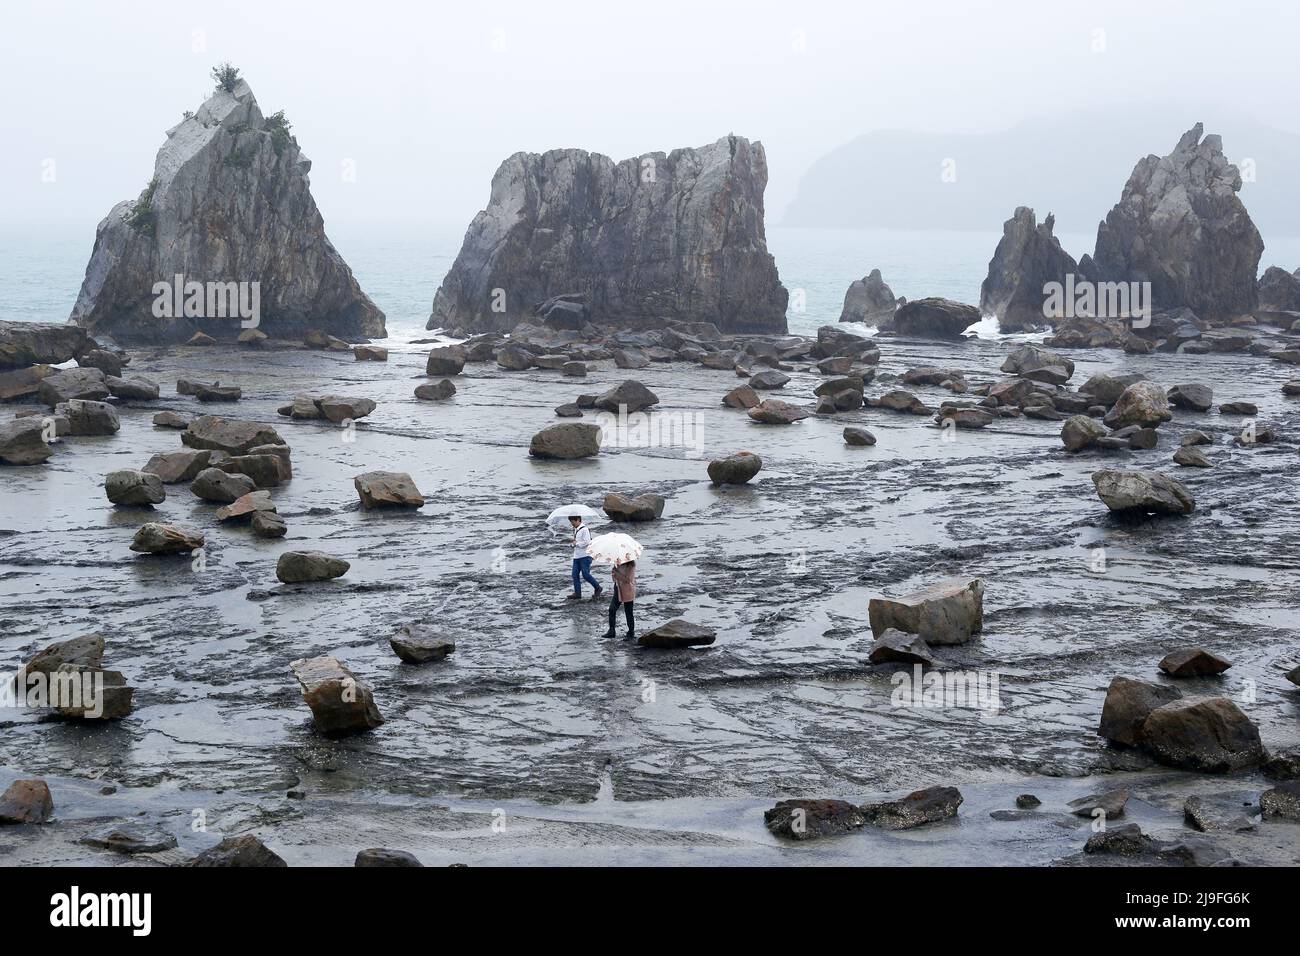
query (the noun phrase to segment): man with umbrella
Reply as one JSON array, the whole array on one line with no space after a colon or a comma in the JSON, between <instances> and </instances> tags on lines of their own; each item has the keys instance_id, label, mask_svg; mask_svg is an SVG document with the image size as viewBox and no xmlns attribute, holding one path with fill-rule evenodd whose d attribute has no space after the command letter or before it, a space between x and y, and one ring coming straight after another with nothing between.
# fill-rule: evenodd
<instances>
[{"instance_id":1,"label":"man with umbrella","mask_svg":"<svg viewBox=\"0 0 1300 956\"><path fill-rule=\"evenodd\" d=\"M591 533L585 524L582 516L574 514L568 517L569 524L574 529L573 544L572 577L574 593L568 596L568 600L580 600L582 596L581 591L581 583L584 578L594 588L593 601L601 596L603 588L590 572L592 557L587 553L591 540Z\"/></svg>"}]
</instances>

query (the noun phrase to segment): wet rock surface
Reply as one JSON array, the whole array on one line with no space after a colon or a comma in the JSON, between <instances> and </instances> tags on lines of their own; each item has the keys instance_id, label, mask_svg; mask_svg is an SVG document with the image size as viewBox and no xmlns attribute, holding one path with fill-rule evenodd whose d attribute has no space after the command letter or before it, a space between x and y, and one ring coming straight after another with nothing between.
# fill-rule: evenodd
<instances>
[{"instance_id":1,"label":"wet rock surface","mask_svg":"<svg viewBox=\"0 0 1300 956\"><path fill-rule=\"evenodd\" d=\"M158 407L122 407L116 436L59 441L45 466L4 470L5 490L29 504L0 521L0 565L6 578L0 670L14 670L38 647L100 628L113 635L114 663L137 685L135 712L88 737L70 725L17 716L0 737L0 763L22 778L106 765L129 799L161 811L176 804L167 787L230 813L292 860L345 863L373 844L410 848L428 863L514 859L521 842L474 847L410 833L412 816L457 827L491 823L483 807L430 808L430 793L533 802L538 835L566 852L588 833L594 854L613 853L594 833L616 834L663 860L688 845L764 860L749 840L778 795L833 794L856 802L940 780L958 785L966 799L958 833L901 850L858 836L793 848L898 862L953 859L1049 862L1080 849L1087 830L1046 833L988 820L1017 834L1014 851L995 848L980 819L1030 790L1056 811L1075 798L1122 785L1134 794L1125 813L1157 836L1182 825L1182 803L1202 779L1223 791L1224 779L1153 766L1142 750L1110 747L1095 729L1112 675L1154 676L1171 639L1222 651L1221 635L1232 635L1230 681L1255 680L1260 698L1248 711L1270 751L1300 745L1294 714L1297 566L1294 473L1300 406L1281 391L1295 367L1242 354L1074 352L1075 380L1139 374L1165 387L1194 379L1225 397L1254 402L1285 438L1250 450L1227 443L1241 422L1175 408L1157 449L1066 455L1055 424L1010 417L946 443L928 420L870 407L764 430L718 402L734 377L684 363L656 363L637 373L668 411L691 410L704 422L702 457L678 447L610 447L592 462L531 463L526 446L576 384L553 371L469 365L453 407L418 402L410 393L428 352L394 346L386 366L318 352L244 352L236 379L227 346L140 353L130 368L163 384L167 410L197 418L204 407L171 389L177 375L241 384L240 417L291 442L298 478L273 494L294 528L289 543L268 542L213 520L214 507L180 491L155 508L160 521L206 532L206 560L137 558L128 549L141 517L117 514L96 487L109 471L181 449L176 433L152 425ZM650 488L672 498L670 519L639 525L638 624L680 617L708 622L719 638L705 653L654 653L592 638L605 628L605 603L555 610L570 569L536 516L572 499L598 507L605 493ZM865 666L873 639L863 613L871 598L907 594L954 575L986 581L981 638L932 650L950 666L1000 672L1002 709L992 720L972 708L895 708L889 669ZM1099 504L1089 480L1101 453L1125 467L1160 468L1192 428L1214 437L1215 470L1179 473L1199 506L1186 520L1127 524ZM288 660L333 653L377 690L388 722L324 755L286 669ZM923 366L961 369L973 385L997 381L1010 347L990 342L944 343L882 339L881 371L895 375ZM329 424L280 418L275 409L297 391L371 394L380 404L347 444ZM351 478L372 469L408 471L431 500L415 519L359 509ZM440 664L411 669L392 654L387 636L438 607L437 627L476 635ZM278 588L275 561L284 546L348 555L350 573L324 587ZM763 456L764 471L747 485L711 485L705 465L746 448ZM301 778L337 800L286 818L251 808L278 806ZM748 820L745 831L706 832L699 820L714 808ZM600 394L625 377L600 359L582 388ZM823 376L797 367L783 392L808 400ZM844 427L867 427L878 440L871 450L843 446ZM629 826L624 804L654 810L664 828ZM595 800L605 759L611 758L614 803ZM935 409L951 392L919 384L914 391ZM1240 858L1269 860L1272 848L1232 845ZM1177 793L1157 817L1142 794ZM189 856L207 847L184 828L177 834ZM375 835L351 837L352 819L375 821ZM655 705L641 700L644 679L660 687ZM431 730L456 721L456 745ZM36 856L25 844L8 842L16 859ZM499 545L508 575L492 569ZM789 562L803 548L805 575Z\"/></svg>"}]
</instances>

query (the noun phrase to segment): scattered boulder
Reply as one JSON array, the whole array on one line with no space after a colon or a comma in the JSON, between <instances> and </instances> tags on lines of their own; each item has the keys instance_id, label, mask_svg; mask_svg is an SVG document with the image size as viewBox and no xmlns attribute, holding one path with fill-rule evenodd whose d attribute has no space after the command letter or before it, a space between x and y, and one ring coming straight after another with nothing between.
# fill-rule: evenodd
<instances>
[{"instance_id":1,"label":"scattered boulder","mask_svg":"<svg viewBox=\"0 0 1300 956\"><path fill-rule=\"evenodd\" d=\"M420 624L409 624L402 627L398 634L390 638L390 646L399 658L406 663L416 665L442 659L456 650L455 641L451 637Z\"/></svg>"},{"instance_id":2,"label":"scattered boulder","mask_svg":"<svg viewBox=\"0 0 1300 956\"><path fill-rule=\"evenodd\" d=\"M889 830L901 830L912 829L922 825L956 817L963 797L955 787L932 787L913 792L898 800L863 805L859 809L869 824Z\"/></svg>"},{"instance_id":3,"label":"scattered boulder","mask_svg":"<svg viewBox=\"0 0 1300 956\"><path fill-rule=\"evenodd\" d=\"M942 645L965 644L973 634L982 631L982 602L984 587L983 580L951 578L898 598L872 598L867 609L874 638L879 638L891 628L923 637L929 644Z\"/></svg>"},{"instance_id":4,"label":"scattered boulder","mask_svg":"<svg viewBox=\"0 0 1300 956\"><path fill-rule=\"evenodd\" d=\"M379 471L373 471L354 477L354 484L363 508L370 509L385 507L419 508L424 506L425 499L416 486L409 474Z\"/></svg>"},{"instance_id":5,"label":"scattered boulder","mask_svg":"<svg viewBox=\"0 0 1300 956\"><path fill-rule=\"evenodd\" d=\"M1282 819L1294 822L1300 822L1300 781L1288 781L1263 792L1260 797L1260 807L1264 817L1270 819ZM0 812L0 823L3 819L2 811Z\"/></svg>"},{"instance_id":6,"label":"scattered boulder","mask_svg":"<svg viewBox=\"0 0 1300 956\"><path fill-rule=\"evenodd\" d=\"M138 529L133 538L130 549L138 553L161 554L187 553L203 548L205 539L202 532L174 525L150 521Z\"/></svg>"},{"instance_id":7,"label":"scattered boulder","mask_svg":"<svg viewBox=\"0 0 1300 956\"><path fill-rule=\"evenodd\" d=\"M211 336L201 331L197 331L184 343L188 346L216 346L217 340Z\"/></svg>"},{"instance_id":8,"label":"scattered boulder","mask_svg":"<svg viewBox=\"0 0 1300 956\"><path fill-rule=\"evenodd\" d=\"M163 852L177 847L178 843L176 837L161 829L128 822L112 824L83 837L79 842L94 847L128 855Z\"/></svg>"},{"instance_id":9,"label":"scattered boulder","mask_svg":"<svg viewBox=\"0 0 1300 956\"><path fill-rule=\"evenodd\" d=\"M1081 393L1095 397L1099 403L1108 407L1115 405L1128 387L1138 382L1145 380L1145 376L1140 374L1113 375L1109 373L1099 373L1089 378L1079 389Z\"/></svg>"},{"instance_id":10,"label":"scattered boulder","mask_svg":"<svg viewBox=\"0 0 1300 956\"><path fill-rule=\"evenodd\" d=\"M370 848L358 851L354 864L355 868L372 867L423 867L422 863L412 854L406 851L383 848Z\"/></svg>"},{"instance_id":11,"label":"scattered boulder","mask_svg":"<svg viewBox=\"0 0 1300 956\"><path fill-rule=\"evenodd\" d=\"M1023 794L1016 796L1015 801L1017 808L1024 810L1033 809L1041 805L1042 801L1034 795L1030 794Z\"/></svg>"},{"instance_id":12,"label":"scattered boulder","mask_svg":"<svg viewBox=\"0 0 1300 956\"><path fill-rule=\"evenodd\" d=\"M228 472L217 467L208 467L201 470L191 482L190 489L192 493L203 500L223 504L229 504L256 490L256 483L251 477L241 474Z\"/></svg>"},{"instance_id":13,"label":"scattered boulder","mask_svg":"<svg viewBox=\"0 0 1300 956\"><path fill-rule=\"evenodd\" d=\"M257 537L268 539L274 539L284 537L287 533L287 525L284 519L277 512L264 510L255 512L250 521L250 528Z\"/></svg>"},{"instance_id":14,"label":"scattered boulder","mask_svg":"<svg viewBox=\"0 0 1300 956\"><path fill-rule=\"evenodd\" d=\"M904 390L891 390L876 398L871 399L866 403L874 407L883 408L894 411L918 415L931 415L934 411L916 396Z\"/></svg>"},{"instance_id":15,"label":"scattered boulder","mask_svg":"<svg viewBox=\"0 0 1300 956\"><path fill-rule=\"evenodd\" d=\"M867 276L852 283L846 293L839 322L859 322L869 325L876 325L882 322L887 322L893 315L900 301L885 282L879 269L873 269Z\"/></svg>"},{"instance_id":16,"label":"scattered boulder","mask_svg":"<svg viewBox=\"0 0 1300 956\"><path fill-rule=\"evenodd\" d=\"M376 402L367 398L353 398L338 396L326 396L316 400L317 406L325 418L332 423L339 424L357 420L368 416L377 406Z\"/></svg>"},{"instance_id":17,"label":"scattered boulder","mask_svg":"<svg viewBox=\"0 0 1300 956\"><path fill-rule=\"evenodd\" d=\"M105 721L122 719L131 713L134 688L129 685L121 672L65 662L56 669L57 678L69 682L79 682L84 688L89 680L100 689L96 699L84 693L79 699L75 696L56 705L59 716L76 720L101 720Z\"/></svg>"},{"instance_id":18,"label":"scattered boulder","mask_svg":"<svg viewBox=\"0 0 1300 956\"><path fill-rule=\"evenodd\" d=\"M763 463L759 456L745 450L722 459L711 460L707 468L708 475L713 485L732 484L746 484L761 470Z\"/></svg>"},{"instance_id":19,"label":"scattered boulder","mask_svg":"<svg viewBox=\"0 0 1300 956\"><path fill-rule=\"evenodd\" d=\"M385 722L374 701L371 688L332 656L320 656L313 658L297 660L291 663L291 671L300 684L303 697L310 708L317 728L326 735L340 735L370 731Z\"/></svg>"},{"instance_id":20,"label":"scattered boulder","mask_svg":"<svg viewBox=\"0 0 1300 956\"><path fill-rule=\"evenodd\" d=\"M164 502L166 496L162 480L158 475L143 471L124 469L109 473L105 480L105 490L109 501L115 505L124 506L150 506Z\"/></svg>"},{"instance_id":21,"label":"scattered boulder","mask_svg":"<svg viewBox=\"0 0 1300 956\"><path fill-rule=\"evenodd\" d=\"M1075 816L1095 818L1099 811L1104 819L1111 820L1123 815L1125 806L1130 796L1129 790L1117 789L1083 797L1069 802L1068 806Z\"/></svg>"},{"instance_id":22,"label":"scattered boulder","mask_svg":"<svg viewBox=\"0 0 1300 956\"><path fill-rule=\"evenodd\" d=\"M774 807L764 812L764 822L767 829L776 836L791 840L802 841L846 834L865 825L866 820L857 807L847 801L832 799L780 800Z\"/></svg>"},{"instance_id":23,"label":"scattered boulder","mask_svg":"<svg viewBox=\"0 0 1300 956\"><path fill-rule=\"evenodd\" d=\"M1252 795L1240 793L1190 796L1184 803L1184 819L1189 826L1201 832L1245 832L1255 829L1256 824L1252 818L1257 807Z\"/></svg>"},{"instance_id":24,"label":"scattered boulder","mask_svg":"<svg viewBox=\"0 0 1300 956\"><path fill-rule=\"evenodd\" d=\"M58 371L40 380L37 391L40 401L52 408L62 403L74 400L101 401L109 398L111 394L107 386L106 376L101 370L90 368L76 368Z\"/></svg>"},{"instance_id":25,"label":"scattered boulder","mask_svg":"<svg viewBox=\"0 0 1300 956\"><path fill-rule=\"evenodd\" d=\"M730 408L749 409L758 405L761 401L754 388L749 385L741 385L727 393L722 400L722 404Z\"/></svg>"},{"instance_id":26,"label":"scattered boulder","mask_svg":"<svg viewBox=\"0 0 1300 956\"><path fill-rule=\"evenodd\" d=\"M1254 403L1243 401L1234 401L1220 404L1218 412L1222 415L1247 416L1255 416L1258 412L1258 408Z\"/></svg>"},{"instance_id":27,"label":"scattered boulder","mask_svg":"<svg viewBox=\"0 0 1300 956\"><path fill-rule=\"evenodd\" d=\"M980 310L973 306L938 297L931 297L907 302L899 306L891 320L878 324L882 331L886 330L913 337L959 340L967 328L981 320Z\"/></svg>"},{"instance_id":28,"label":"scattered boulder","mask_svg":"<svg viewBox=\"0 0 1300 956\"><path fill-rule=\"evenodd\" d=\"M1075 366L1072 361L1058 354L1034 345L1024 345L1011 353L1001 366L1001 371L1024 378L1053 385L1065 385L1073 375Z\"/></svg>"},{"instance_id":29,"label":"scattered boulder","mask_svg":"<svg viewBox=\"0 0 1300 956\"><path fill-rule=\"evenodd\" d=\"M245 519L249 519L259 512L276 512L276 507L271 500L269 491L257 490L241 496L233 502L218 509L215 515L216 519L221 522L237 521L241 522Z\"/></svg>"},{"instance_id":30,"label":"scattered boulder","mask_svg":"<svg viewBox=\"0 0 1300 956\"><path fill-rule=\"evenodd\" d=\"M748 385L755 390L773 390L783 388L791 379L778 370L768 368L758 372L751 376Z\"/></svg>"},{"instance_id":31,"label":"scattered boulder","mask_svg":"<svg viewBox=\"0 0 1300 956\"><path fill-rule=\"evenodd\" d=\"M1173 677L1198 677L1213 676L1221 673L1233 666L1230 662L1199 647L1187 647L1175 650L1164 657L1158 665L1160 670Z\"/></svg>"},{"instance_id":32,"label":"scattered boulder","mask_svg":"<svg viewBox=\"0 0 1300 956\"><path fill-rule=\"evenodd\" d=\"M340 558L317 551L289 551L281 554L277 562L276 572L278 580L286 584L295 584L331 580L346 574L350 567L350 563Z\"/></svg>"},{"instance_id":33,"label":"scattered boulder","mask_svg":"<svg viewBox=\"0 0 1300 956\"><path fill-rule=\"evenodd\" d=\"M870 431L865 428L854 426L848 426L843 431L843 439L847 445L860 447L869 446L876 444L876 438Z\"/></svg>"},{"instance_id":34,"label":"scattered boulder","mask_svg":"<svg viewBox=\"0 0 1300 956\"><path fill-rule=\"evenodd\" d=\"M225 838L215 846L204 851L187 863L188 867L287 867L287 863L254 836L249 835Z\"/></svg>"},{"instance_id":35,"label":"scattered boulder","mask_svg":"<svg viewBox=\"0 0 1300 956\"><path fill-rule=\"evenodd\" d=\"M1143 742L1143 729L1146 719L1155 709L1181 698L1179 691L1173 687L1116 676L1110 683L1103 706L1098 733L1112 742L1129 747L1140 747Z\"/></svg>"},{"instance_id":36,"label":"scattered boulder","mask_svg":"<svg viewBox=\"0 0 1300 956\"><path fill-rule=\"evenodd\" d=\"M354 345L353 350L354 356L356 361L366 361L387 362L389 357L389 350L383 347L371 345Z\"/></svg>"},{"instance_id":37,"label":"scattered boulder","mask_svg":"<svg viewBox=\"0 0 1300 956\"><path fill-rule=\"evenodd\" d=\"M465 348L459 345L450 345L432 349L426 363L426 376L452 376L461 374L467 359L467 353Z\"/></svg>"},{"instance_id":38,"label":"scattered boulder","mask_svg":"<svg viewBox=\"0 0 1300 956\"><path fill-rule=\"evenodd\" d=\"M498 366L508 370L523 371L533 367L535 363L535 357L533 353L517 345L507 344L498 351L496 357Z\"/></svg>"},{"instance_id":39,"label":"scattered boulder","mask_svg":"<svg viewBox=\"0 0 1300 956\"><path fill-rule=\"evenodd\" d=\"M13 781L0 797L0 825L42 824L48 822L53 815L53 802L49 788L45 781L40 779L24 779Z\"/></svg>"},{"instance_id":40,"label":"scattered boulder","mask_svg":"<svg viewBox=\"0 0 1300 956\"><path fill-rule=\"evenodd\" d=\"M0 463L17 466L41 464L53 455L53 450L45 439L46 429L41 419L32 417L0 422Z\"/></svg>"},{"instance_id":41,"label":"scattered boulder","mask_svg":"<svg viewBox=\"0 0 1300 956\"><path fill-rule=\"evenodd\" d=\"M631 498L612 492L605 495L602 509L613 521L624 522L644 522L656 520L662 516L665 503L664 497L656 494L643 494Z\"/></svg>"},{"instance_id":42,"label":"scattered boulder","mask_svg":"<svg viewBox=\"0 0 1300 956\"><path fill-rule=\"evenodd\" d=\"M206 403L235 402L242 398L242 389L238 386L224 386L219 383L208 384L204 383L195 383L193 394L198 401Z\"/></svg>"},{"instance_id":43,"label":"scattered boulder","mask_svg":"<svg viewBox=\"0 0 1300 956\"><path fill-rule=\"evenodd\" d=\"M220 451L233 455L247 454L252 448L263 445L283 445L284 441L274 429L256 422L241 421L214 416L203 416L192 421L182 436L182 441L187 447Z\"/></svg>"},{"instance_id":44,"label":"scattered boulder","mask_svg":"<svg viewBox=\"0 0 1300 956\"><path fill-rule=\"evenodd\" d=\"M560 368L563 375L567 377L582 378L586 377L588 370L586 363L579 361L566 361Z\"/></svg>"},{"instance_id":45,"label":"scattered boulder","mask_svg":"<svg viewBox=\"0 0 1300 956\"><path fill-rule=\"evenodd\" d=\"M104 650L104 639L100 633L90 633L47 646L23 666L22 671L26 673L34 673L53 674L62 664L71 664L87 668L97 669L101 667Z\"/></svg>"},{"instance_id":46,"label":"scattered boulder","mask_svg":"<svg viewBox=\"0 0 1300 956\"><path fill-rule=\"evenodd\" d=\"M1173 406L1197 412L1207 412L1212 406L1212 389L1208 386L1200 384L1182 384L1174 386L1168 390L1167 396L1168 400Z\"/></svg>"},{"instance_id":47,"label":"scattered boulder","mask_svg":"<svg viewBox=\"0 0 1300 956\"><path fill-rule=\"evenodd\" d=\"M1097 494L1112 512L1131 514L1188 515L1195 511L1195 501L1189 490L1180 482L1161 473L1152 471L1106 469L1093 473L1092 478Z\"/></svg>"},{"instance_id":48,"label":"scattered boulder","mask_svg":"<svg viewBox=\"0 0 1300 956\"><path fill-rule=\"evenodd\" d=\"M933 666L936 662L931 653L928 643L920 635L909 634L893 629L888 629L875 640L869 652L868 660L871 664L900 663Z\"/></svg>"},{"instance_id":49,"label":"scattered boulder","mask_svg":"<svg viewBox=\"0 0 1300 956\"><path fill-rule=\"evenodd\" d=\"M614 350L613 357L617 368L624 369L639 369L648 366L651 360L645 352L639 349L629 348Z\"/></svg>"},{"instance_id":50,"label":"scattered boulder","mask_svg":"<svg viewBox=\"0 0 1300 956\"><path fill-rule=\"evenodd\" d=\"M634 380L628 380L598 396L593 407L616 414L625 407L628 414L642 411L659 403L658 397L641 383Z\"/></svg>"},{"instance_id":51,"label":"scattered boulder","mask_svg":"<svg viewBox=\"0 0 1300 956\"><path fill-rule=\"evenodd\" d=\"M680 619L674 619L648 632L641 633L637 640L639 646L664 649L674 649L695 646L705 646L713 644L716 639L716 630Z\"/></svg>"},{"instance_id":52,"label":"scattered boulder","mask_svg":"<svg viewBox=\"0 0 1300 956\"><path fill-rule=\"evenodd\" d=\"M579 418L584 417L582 409L575 403L568 403L556 406L555 411L556 417L567 418Z\"/></svg>"},{"instance_id":53,"label":"scattered boulder","mask_svg":"<svg viewBox=\"0 0 1300 956\"><path fill-rule=\"evenodd\" d=\"M55 369L45 365L37 365L27 368L8 371L0 370L0 402L8 402L27 398L38 394L41 381L55 373Z\"/></svg>"},{"instance_id":54,"label":"scattered boulder","mask_svg":"<svg viewBox=\"0 0 1300 956\"><path fill-rule=\"evenodd\" d=\"M1172 418L1165 392L1155 383L1147 381L1140 381L1127 386L1109 413L1105 416L1104 423L1112 429L1118 429L1133 424L1154 427Z\"/></svg>"},{"instance_id":55,"label":"scattered boulder","mask_svg":"<svg viewBox=\"0 0 1300 956\"><path fill-rule=\"evenodd\" d=\"M1210 468L1214 466L1199 450L1191 446L1182 446L1173 454L1173 460L1178 466L1189 467Z\"/></svg>"},{"instance_id":56,"label":"scattered boulder","mask_svg":"<svg viewBox=\"0 0 1300 956\"><path fill-rule=\"evenodd\" d=\"M549 426L536 433L532 438L529 452L532 457L555 460L571 460L596 456L600 450L602 431L599 425L582 422L570 422Z\"/></svg>"},{"instance_id":57,"label":"scattered boulder","mask_svg":"<svg viewBox=\"0 0 1300 956\"><path fill-rule=\"evenodd\" d=\"M1153 710L1142 725L1141 737L1144 748L1162 763L1182 769L1213 773L1233 772L1261 764L1266 758L1257 727L1232 701L1225 697L1203 700L1178 700L1167 703Z\"/></svg>"},{"instance_id":58,"label":"scattered boulder","mask_svg":"<svg viewBox=\"0 0 1300 956\"><path fill-rule=\"evenodd\" d=\"M443 379L436 383L430 383L417 386L414 392L416 398L429 401L437 401L449 399L456 394L456 386L448 379Z\"/></svg>"},{"instance_id":59,"label":"scattered boulder","mask_svg":"<svg viewBox=\"0 0 1300 956\"><path fill-rule=\"evenodd\" d=\"M89 339L85 330L75 325L63 323L42 323L0 320L0 370L22 368L37 365L61 365L88 351Z\"/></svg>"},{"instance_id":60,"label":"scattered boulder","mask_svg":"<svg viewBox=\"0 0 1300 956\"><path fill-rule=\"evenodd\" d=\"M981 429L992 423L996 419L993 414L983 409L970 407L963 407L947 405L941 407L935 418L936 423L945 428L950 421L952 426L965 430Z\"/></svg>"},{"instance_id":61,"label":"scattered boulder","mask_svg":"<svg viewBox=\"0 0 1300 956\"><path fill-rule=\"evenodd\" d=\"M163 484L173 484L192 481L207 468L212 452L208 450L196 450L154 454L141 471L157 476Z\"/></svg>"},{"instance_id":62,"label":"scattered boulder","mask_svg":"<svg viewBox=\"0 0 1300 956\"><path fill-rule=\"evenodd\" d=\"M813 414L806 408L774 399L766 399L747 411L747 416L754 421L763 424L790 424L809 417Z\"/></svg>"},{"instance_id":63,"label":"scattered boulder","mask_svg":"<svg viewBox=\"0 0 1300 956\"><path fill-rule=\"evenodd\" d=\"M134 377L127 379L115 377L106 377L105 384L112 396L121 400L132 400L149 401L158 399L160 394L159 386L155 383L140 377Z\"/></svg>"},{"instance_id":64,"label":"scattered boulder","mask_svg":"<svg viewBox=\"0 0 1300 956\"><path fill-rule=\"evenodd\" d=\"M1072 453L1078 452L1095 445L1098 440L1108 434L1105 427L1086 415L1074 415L1067 419L1062 428L1060 436L1066 451Z\"/></svg>"},{"instance_id":65,"label":"scattered boulder","mask_svg":"<svg viewBox=\"0 0 1300 956\"><path fill-rule=\"evenodd\" d=\"M268 453L221 457L216 467L228 473L244 475L252 479L257 489L277 488L286 477L286 459L279 454ZM273 448L278 448L287 450L287 446L262 446Z\"/></svg>"},{"instance_id":66,"label":"scattered boulder","mask_svg":"<svg viewBox=\"0 0 1300 956\"><path fill-rule=\"evenodd\" d=\"M68 434L75 436L109 436L117 433L120 429L120 423L116 410L110 405L103 402L84 400L71 400L59 404L55 410L56 415L66 418L69 424Z\"/></svg>"}]
</instances>

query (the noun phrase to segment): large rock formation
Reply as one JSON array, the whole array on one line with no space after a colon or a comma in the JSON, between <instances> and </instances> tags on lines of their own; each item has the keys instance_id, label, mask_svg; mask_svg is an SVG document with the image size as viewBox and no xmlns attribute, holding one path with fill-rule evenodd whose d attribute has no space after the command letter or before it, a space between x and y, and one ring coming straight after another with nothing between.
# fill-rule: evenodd
<instances>
[{"instance_id":1,"label":"large rock formation","mask_svg":"<svg viewBox=\"0 0 1300 956\"><path fill-rule=\"evenodd\" d=\"M867 276L852 283L846 293L839 322L861 322L869 325L873 325L892 316L899 304L899 300L885 282L879 269L873 269Z\"/></svg>"},{"instance_id":2,"label":"large rock formation","mask_svg":"<svg viewBox=\"0 0 1300 956\"><path fill-rule=\"evenodd\" d=\"M1256 274L1264 242L1237 194L1243 184L1239 170L1224 157L1219 135L1202 136L1203 126L1199 123L1182 136L1172 153L1162 158L1151 154L1139 161L1124 188L1121 199L1099 226L1095 255L1080 262L1080 271L1095 281L1150 281L1153 311L1188 307L1201 317L1214 322L1252 311L1257 305Z\"/></svg>"},{"instance_id":3,"label":"large rock formation","mask_svg":"<svg viewBox=\"0 0 1300 956\"><path fill-rule=\"evenodd\" d=\"M0 369L24 369L30 366L63 364L81 355L93 346L84 330L73 326L45 323L0 321Z\"/></svg>"},{"instance_id":4,"label":"large rock formation","mask_svg":"<svg viewBox=\"0 0 1300 956\"><path fill-rule=\"evenodd\" d=\"M1064 283L1068 275L1077 274L1078 264L1062 247L1053 233L1055 219L1050 213L1040 225L1032 208L1021 206L1004 224L1004 233L989 264L988 274L981 286L980 305L981 312L998 317L1000 330L1005 333L1038 329L1051 324L1051 318L1044 315L1045 287L1050 282Z\"/></svg>"},{"instance_id":5,"label":"large rock formation","mask_svg":"<svg viewBox=\"0 0 1300 956\"><path fill-rule=\"evenodd\" d=\"M980 320L980 311L976 307L939 297L930 297L903 303L890 318L878 323L879 330L921 338L951 339L960 340L967 328Z\"/></svg>"},{"instance_id":6,"label":"large rock formation","mask_svg":"<svg viewBox=\"0 0 1300 956\"><path fill-rule=\"evenodd\" d=\"M157 155L153 178L138 199L118 203L98 226L93 253L70 321L93 332L109 333L120 340L180 342L202 331L218 339L235 341L250 313L256 312L260 330L273 337L301 339L308 330L321 330L353 340L386 335L383 312L362 292L352 272L324 234L323 221L309 191L310 160L303 156L281 113L265 118L247 84L240 79L229 92L221 87L194 113L172 128Z\"/></svg>"},{"instance_id":7,"label":"large rock formation","mask_svg":"<svg viewBox=\"0 0 1300 956\"><path fill-rule=\"evenodd\" d=\"M474 331L509 330L544 302L567 322L580 304L595 322L632 327L658 326L671 319L713 323L726 332L785 332L787 295L766 246L763 215L767 168L762 145L729 135L710 145L613 162L606 156L575 149L513 154L494 175L489 204L471 223L459 255L436 294L428 328L458 327Z\"/></svg>"},{"instance_id":8,"label":"large rock formation","mask_svg":"<svg viewBox=\"0 0 1300 956\"><path fill-rule=\"evenodd\" d=\"M1258 308L1265 311L1300 311L1300 267L1292 274L1279 267L1274 266L1267 269L1258 281Z\"/></svg>"}]
</instances>

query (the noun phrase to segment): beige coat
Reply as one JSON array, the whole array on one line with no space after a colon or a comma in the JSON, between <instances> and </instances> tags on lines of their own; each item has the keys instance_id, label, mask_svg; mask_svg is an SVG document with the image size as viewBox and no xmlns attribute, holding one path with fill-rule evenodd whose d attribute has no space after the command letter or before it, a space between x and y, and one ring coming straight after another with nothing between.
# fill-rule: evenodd
<instances>
[{"instance_id":1,"label":"beige coat","mask_svg":"<svg viewBox=\"0 0 1300 956\"><path fill-rule=\"evenodd\" d=\"M629 562L614 567L611 573L620 603L630 603L634 601L636 596L636 585L635 562Z\"/></svg>"}]
</instances>

